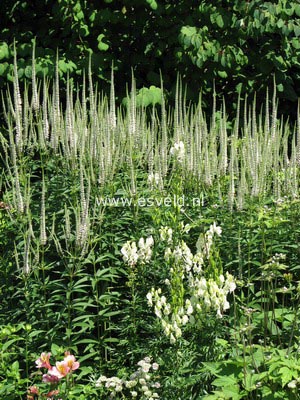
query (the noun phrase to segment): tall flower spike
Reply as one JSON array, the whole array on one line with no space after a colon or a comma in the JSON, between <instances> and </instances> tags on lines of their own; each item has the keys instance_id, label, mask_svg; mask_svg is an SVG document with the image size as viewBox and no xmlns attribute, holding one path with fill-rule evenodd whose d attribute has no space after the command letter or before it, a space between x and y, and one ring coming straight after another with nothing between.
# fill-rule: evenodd
<instances>
[{"instance_id":1,"label":"tall flower spike","mask_svg":"<svg viewBox=\"0 0 300 400\"><path fill-rule=\"evenodd\" d=\"M46 226L46 222L45 203L45 190L46 192L45 185L45 179L44 174L43 172L42 179L42 187L41 204L41 208L40 227L40 241L42 246L46 245L47 241Z\"/></svg>"},{"instance_id":2,"label":"tall flower spike","mask_svg":"<svg viewBox=\"0 0 300 400\"><path fill-rule=\"evenodd\" d=\"M116 118L115 99L114 79L114 73L113 69L114 67L112 62L111 72L111 76L110 93L110 105L109 109L110 123L111 128L114 129L116 128L116 123L117 119Z\"/></svg>"},{"instance_id":3,"label":"tall flower spike","mask_svg":"<svg viewBox=\"0 0 300 400\"><path fill-rule=\"evenodd\" d=\"M24 143L23 143L22 120L23 119L22 112L22 100L20 92L18 73L17 59L16 48L16 44L14 41L14 68L13 66L14 74L13 82L14 100L15 116L16 132L16 136L15 140L16 146L19 152L21 152L23 148Z\"/></svg>"},{"instance_id":4,"label":"tall flower spike","mask_svg":"<svg viewBox=\"0 0 300 400\"><path fill-rule=\"evenodd\" d=\"M35 53L36 41L34 38L33 42L32 57L32 103L33 109L37 114L37 112L39 109L39 97L37 88L36 75L36 66Z\"/></svg>"}]
</instances>

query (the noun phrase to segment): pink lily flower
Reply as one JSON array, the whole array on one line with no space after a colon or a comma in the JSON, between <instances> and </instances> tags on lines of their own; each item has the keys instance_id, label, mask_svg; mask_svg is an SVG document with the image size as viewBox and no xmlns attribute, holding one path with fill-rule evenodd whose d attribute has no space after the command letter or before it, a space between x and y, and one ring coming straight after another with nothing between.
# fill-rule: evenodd
<instances>
[{"instance_id":1,"label":"pink lily flower","mask_svg":"<svg viewBox=\"0 0 300 400\"><path fill-rule=\"evenodd\" d=\"M60 361L62 362L56 362L56 366L49 370L49 375L56 377L59 379L61 379L67 375L70 371L70 368L65 361Z\"/></svg>"},{"instance_id":2,"label":"pink lily flower","mask_svg":"<svg viewBox=\"0 0 300 400\"><path fill-rule=\"evenodd\" d=\"M76 361L75 356L66 353L66 355L63 362L69 367L70 371L74 371L78 369L80 365L80 363Z\"/></svg>"},{"instance_id":3,"label":"pink lily flower","mask_svg":"<svg viewBox=\"0 0 300 400\"><path fill-rule=\"evenodd\" d=\"M44 353L41 353L40 357L35 361L37 369L38 368L47 368L49 370L53 367L50 365L50 361L51 353L47 353L43 352Z\"/></svg>"}]
</instances>

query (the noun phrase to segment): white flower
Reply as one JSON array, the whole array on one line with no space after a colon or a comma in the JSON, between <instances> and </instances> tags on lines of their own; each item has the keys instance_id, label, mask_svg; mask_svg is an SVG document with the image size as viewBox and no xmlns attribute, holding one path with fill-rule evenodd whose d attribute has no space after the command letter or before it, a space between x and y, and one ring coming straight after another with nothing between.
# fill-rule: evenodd
<instances>
[{"instance_id":1,"label":"white flower","mask_svg":"<svg viewBox=\"0 0 300 400\"><path fill-rule=\"evenodd\" d=\"M226 310L230 308L230 305L228 301L226 299L223 304L223 310Z\"/></svg>"},{"instance_id":2,"label":"white flower","mask_svg":"<svg viewBox=\"0 0 300 400\"><path fill-rule=\"evenodd\" d=\"M297 380L291 380L293 381L289 382L287 386L292 389L296 388L297 384Z\"/></svg>"},{"instance_id":3,"label":"white flower","mask_svg":"<svg viewBox=\"0 0 300 400\"><path fill-rule=\"evenodd\" d=\"M162 179L159 173L150 173L147 180L149 185L151 186L160 187L162 182Z\"/></svg>"},{"instance_id":4,"label":"white flower","mask_svg":"<svg viewBox=\"0 0 300 400\"><path fill-rule=\"evenodd\" d=\"M221 227L217 226L215 222L214 221L213 225L210 226L209 232L211 232L212 236L215 232L219 237L221 235L222 231Z\"/></svg>"},{"instance_id":5,"label":"white flower","mask_svg":"<svg viewBox=\"0 0 300 400\"><path fill-rule=\"evenodd\" d=\"M173 334L171 332L170 339L170 343L173 344L177 341L176 340Z\"/></svg>"},{"instance_id":6,"label":"white flower","mask_svg":"<svg viewBox=\"0 0 300 400\"><path fill-rule=\"evenodd\" d=\"M146 246L150 246L149 247L153 245L154 245L154 240L152 236L152 235L146 238Z\"/></svg>"},{"instance_id":7,"label":"white flower","mask_svg":"<svg viewBox=\"0 0 300 400\"><path fill-rule=\"evenodd\" d=\"M153 305L153 296L152 292L148 292L146 296L146 297L148 301L148 305L151 306Z\"/></svg>"},{"instance_id":8,"label":"white flower","mask_svg":"<svg viewBox=\"0 0 300 400\"><path fill-rule=\"evenodd\" d=\"M181 141L174 143L174 146L171 147L170 152L171 156L172 156L175 158L177 158L178 162L181 163L183 162L185 154L185 147L183 142Z\"/></svg>"},{"instance_id":9,"label":"white flower","mask_svg":"<svg viewBox=\"0 0 300 400\"><path fill-rule=\"evenodd\" d=\"M155 371L159 369L159 364L157 363L153 363L152 365L152 369ZM156 385L155 387L157 387Z\"/></svg>"},{"instance_id":10,"label":"white flower","mask_svg":"<svg viewBox=\"0 0 300 400\"><path fill-rule=\"evenodd\" d=\"M136 243L134 242L127 241L121 250L121 254L123 255L123 259L128 265L132 266L136 265L136 264L138 260L138 256Z\"/></svg>"},{"instance_id":11,"label":"white flower","mask_svg":"<svg viewBox=\"0 0 300 400\"><path fill-rule=\"evenodd\" d=\"M168 246L165 250L165 254L164 255L166 261L168 261L170 258L172 254L172 252L170 248Z\"/></svg>"},{"instance_id":12,"label":"white flower","mask_svg":"<svg viewBox=\"0 0 300 400\"><path fill-rule=\"evenodd\" d=\"M138 256L142 263L149 262L151 258L152 254L152 250L151 247L153 246L154 242L153 237L151 236L147 238L146 237L146 241L144 238L140 238L138 244L139 249Z\"/></svg>"},{"instance_id":13,"label":"white flower","mask_svg":"<svg viewBox=\"0 0 300 400\"><path fill-rule=\"evenodd\" d=\"M167 227L169 226L164 226L159 229L160 235L160 237L162 241L166 241L168 244L172 244L172 238L173 232L172 228Z\"/></svg>"},{"instance_id":14,"label":"white flower","mask_svg":"<svg viewBox=\"0 0 300 400\"><path fill-rule=\"evenodd\" d=\"M193 309L192 305L190 305L188 306L186 311L187 315L191 315L193 313Z\"/></svg>"},{"instance_id":15,"label":"white flower","mask_svg":"<svg viewBox=\"0 0 300 400\"><path fill-rule=\"evenodd\" d=\"M132 387L136 386L137 382L136 380L129 380L131 381L126 381L126 385L125 383L126 388L134 388Z\"/></svg>"},{"instance_id":16,"label":"white flower","mask_svg":"<svg viewBox=\"0 0 300 400\"><path fill-rule=\"evenodd\" d=\"M227 272L226 275L226 280L224 285L224 289L230 292L231 294L236 288L236 284L233 276Z\"/></svg>"}]
</instances>

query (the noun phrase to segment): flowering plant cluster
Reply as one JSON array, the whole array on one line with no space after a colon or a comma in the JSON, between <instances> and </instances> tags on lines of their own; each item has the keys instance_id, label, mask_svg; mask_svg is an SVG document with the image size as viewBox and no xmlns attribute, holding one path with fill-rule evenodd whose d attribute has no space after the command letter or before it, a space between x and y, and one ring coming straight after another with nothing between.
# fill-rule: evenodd
<instances>
[{"instance_id":1,"label":"flowering plant cluster","mask_svg":"<svg viewBox=\"0 0 300 400\"><path fill-rule=\"evenodd\" d=\"M96 386L103 389L109 393L109 399L117 398L121 399L125 399L154 400L160 398L156 390L160 388L160 383L156 381L153 381L153 374L158 370L159 366L156 362L152 363L150 356L145 358L137 363L139 368L127 379L122 379L114 376L109 378L103 375L98 378L95 384Z\"/></svg>"},{"instance_id":2,"label":"flowering plant cluster","mask_svg":"<svg viewBox=\"0 0 300 400\"><path fill-rule=\"evenodd\" d=\"M53 367L50 362L51 353L42 352L40 356L35 362L38 369L44 368L47 369L47 373L43 374L42 379L42 383L48 383L52 385L51 389L48 393L43 396L50 400L55 398L54 396L58 395L59 391L56 387L62 378L69 377L73 372L78 369L80 365L78 361L76 361L75 356L70 354L69 352L65 352L65 358L61 361L57 361ZM36 386L31 386L28 391L27 400L33 400L35 397L35 395L40 396L40 389Z\"/></svg>"},{"instance_id":3,"label":"flowering plant cluster","mask_svg":"<svg viewBox=\"0 0 300 400\"><path fill-rule=\"evenodd\" d=\"M165 244L164 257L169 267L169 278L164 280L170 295L169 301L160 288L152 288L147 295L148 304L154 308L155 315L159 318L165 335L170 338L170 342L174 343L182 334L182 327L189 323L193 324L209 312L214 312L216 316L222 318L224 312L231 307L226 296L237 288L234 277L227 272L224 277L222 270L215 266L205 269L205 263L211 262L214 237L221 235L222 231L220 227L213 223L204 235L200 235L196 245L197 250L194 255L184 240L177 240L172 228L166 226L160 227L160 241ZM150 261L152 255L153 237L149 236L146 240L142 237L136 246L136 242L127 242L121 249L124 261L132 267L139 262L144 263ZM191 226L180 223L179 230L183 233L189 232Z\"/></svg>"},{"instance_id":4,"label":"flowering plant cluster","mask_svg":"<svg viewBox=\"0 0 300 400\"><path fill-rule=\"evenodd\" d=\"M124 262L125 262L132 267L136 265L138 261L143 264L144 264L150 261L152 254L152 247L154 243L153 237L149 236L148 238L144 239L145 238L140 238L137 245L135 241L127 241L121 250L123 257Z\"/></svg>"},{"instance_id":5,"label":"flowering plant cluster","mask_svg":"<svg viewBox=\"0 0 300 400\"><path fill-rule=\"evenodd\" d=\"M204 266L206 261L210 259L213 246L213 240L215 235L221 236L221 228L214 223L204 235L199 237L197 244L197 252L194 254L183 240L176 244L174 242L171 228L163 227L160 230L160 238L166 245L164 257L170 267L169 271L170 277L165 282L170 294L170 301L162 292L161 288L155 289L153 287L147 295L148 304L154 308L155 315L160 319L164 333L170 338L170 342L174 343L178 338L182 336L182 327L188 323L194 324L197 317L200 318L207 313L213 311L217 316L221 318L224 312L230 307L227 297L228 293L232 293L236 287L234 278L231 274L227 273L223 275L222 271L215 270L212 274L208 274L207 270ZM189 228L182 227L183 232L187 232Z\"/></svg>"},{"instance_id":6,"label":"flowering plant cluster","mask_svg":"<svg viewBox=\"0 0 300 400\"><path fill-rule=\"evenodd\" d=\"M170 150L170 155L176 159L179 163L183 163L185 156L185 147L183 142L181 141L177 141L179 142L174 143Z\"/></svg>"},{"instance_id":7,"label":"flowering plant cluster","mask_svg":"<svg viewBox=\"0 0 300 400\"><path fill-rule=\"evenodd\" d=\"M160 174L156 172L157 173L150 172L152 173L149 173L147 180L148 183L151 188L162 188L163 184L162 178Z\"/></svg>"}]
</instances>

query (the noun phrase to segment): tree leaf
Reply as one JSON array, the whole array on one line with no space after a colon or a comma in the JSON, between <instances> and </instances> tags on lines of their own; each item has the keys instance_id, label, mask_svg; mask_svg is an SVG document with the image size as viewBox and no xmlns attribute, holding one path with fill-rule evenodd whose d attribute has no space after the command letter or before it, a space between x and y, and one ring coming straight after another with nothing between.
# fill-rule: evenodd
<instances>
[{"instance_id":1,"label":"tree leaf","mask_svg":"<svg viewBox=\"0 0 300 400\"><path fill-rule=\"evenodd\" d=\"M224 27L224 22L223 18L221 14L219 14L216 18L216 22L219 27L222 28Z\"/></svg>"}]
</instances>

